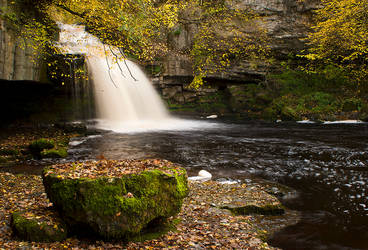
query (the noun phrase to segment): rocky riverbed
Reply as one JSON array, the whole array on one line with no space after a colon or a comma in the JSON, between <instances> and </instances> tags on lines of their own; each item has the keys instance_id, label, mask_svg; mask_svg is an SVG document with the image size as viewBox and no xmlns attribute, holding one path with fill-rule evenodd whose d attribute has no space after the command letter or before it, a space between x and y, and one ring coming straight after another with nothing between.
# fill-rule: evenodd
<instances>
[{"instance_id":1,"label":"rocky riverbed","mask_svg":"<svg viewBox=\"0 0 368 250\"><path fill-rule=\"evenodd\" d=\"M253 214L245 215L235 215L226 209L220 209L218 205L233 204L240 200L245 201L247 200L256 205L269 204L279 205L278 200L264 191L262 187L257 185L249 186L245 184L221 184L213 181L203 182L190 182L190 195L186 198L179 217L176 229L157 239L147 240L139 243L109 242L92 239L79 239L71 237L64 241L53 243L47 243L25 242L13 237L10 222L11 212L25 210L44 218L45 222L54 223L47 217L52 215L52 203L47 199L42 182L41 177L36 175L15 175L8 173L0 173L0 221L1 225L0 234L0 247L9 249L22 248L84 248L89 249L126 248L130 249L143 248L230 248L243 249L247 248L264 249L273 249L264 241L269 233L278 228L281 224L286 225L297 222L298 214L287 209L283 215L271 216ZM278 221L277 224L271 221Z\"/></svg>"},{"instance_id":2,"label":"rocky riverbed","mask_svg":"<svg viewBox=\"0 0 368 250\"><path fill-rule=\"evenodd\" d=\"M22 153L32 141L42 138L58 141L68 139L78 134L74 131L69 131L53 127L48 127L44 129L36 128L23 128L12 129L3 134L0 141L1 149L15 149L18 154L11 158L0 169L0 248L11 249L22 248L46 248L59 249L63 248L84 249L111 249L122 248L126 249L149 248L198 248L275 249L266 243L268 236L284 227L298 222L299 214L282 206L276 197L270 194L270 187L264 184L250 183L222 183L213 181L199 182L189 182L190 194L184 201L180 214L174 219L176 227L171 229L168 233L158 238L137 242L105 242L99 239L93 239L77 238L71 235L63 242L47 243L25 242L15 237L11 227L11 214L21 210L25 216L36 217L41 222L53 227L58 225L59 221L54 219L55 215L52 204L48 199L45 192L41 176L34 174L17 174L11 173L10 169L29 160L27 154ZM33 164L37 164L37 160L32 160ZM250 206L251 210L243 209Z\"/></svg>"}]
</instances>

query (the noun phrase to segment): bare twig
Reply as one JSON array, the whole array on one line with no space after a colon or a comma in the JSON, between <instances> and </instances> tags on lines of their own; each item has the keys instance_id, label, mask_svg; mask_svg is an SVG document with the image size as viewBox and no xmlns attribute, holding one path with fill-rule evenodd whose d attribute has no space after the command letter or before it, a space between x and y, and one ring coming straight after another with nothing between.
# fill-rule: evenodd
<instances>
[{"instance_id":1,"label":"bare twig","mask_svg":"<svg viewBox=\"0 0 368 250\"><path fill-rule=\"evenodd\" d=\"M110 79L116 88L117 88L117 86L114 81L111 74L111 70L110 65L108 61L107 52L105 46L105 44L103 44L103 47L104 49L106 62L109 69L108 68L108 72Z\"/></svg>"},{"instance_id":2,"label":"bare twig","mask_svg":"<svg viewBox=\"0 0 368 250\"><path fill-rule=\"evenodd\" d=\"M109 48L112 54L115 56L117 64L123 77L126 77L124 74L122 69L119 63L119 59L117 54L115 53L111 47L110 45Z\"/></svg>"},{"instance_id":3,"label":"bare twig","mask_svg":"<svg viewBox=\"0 0 368 250\"><path fill-rule=\"evenodd\" d=\"M125 65L127 68L132 78L136 81L138 81L133 75L129 68L129 67L126 62L126 58L127 58L125 55L125 54L121 48L120 47L118 48L120 52L124 58L124 61Z\"/></svg>"}]
</instances>

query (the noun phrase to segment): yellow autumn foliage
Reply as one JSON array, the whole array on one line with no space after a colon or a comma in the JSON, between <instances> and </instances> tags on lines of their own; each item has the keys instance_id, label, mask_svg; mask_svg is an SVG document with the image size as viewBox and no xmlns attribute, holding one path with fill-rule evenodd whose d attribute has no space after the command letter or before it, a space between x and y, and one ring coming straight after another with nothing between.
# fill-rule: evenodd
<instances>
[{"instance_id":1,"label":"yellow autumn foliage","mask_svg":"<svg viewBox=\"0 0 368 250\"><path fill-rule=\"evenodd\" d=\"M189 22L195 23L197 31L190 51L186 51L192 58L195 77L192 86L197 88L203 84L203 78L216 72L225 71L234 63L244 59L264 57L268 51L266 30L261 27L262 19L249 9L239 9L237 6L238 0L107 0L42 0L36 2L33 7L42 15L59 22L81 24L85 25L89 32L97 36L106 44L118 47L122 52L120 56L134 58L140 61L152 61L161 59L170 53L167 41L168 34L186 21L181 17L186 16ZM48 30L55 24L34 18L20 24L22 37L35 41L33 45L37 51L45 51L57 53L57 49L52 46L54 38L49 35ZM31 0L18 0L28 5Z\"/></svg>"},{"instance_id":2,"label":"yellow autumn foliage","mask_svg":"<svg viewBox=\"0 0 368 250\"><path fill-rule=\"evenodd\" d=\"M312 27L313 31L309 35L307 40L310 46L309 52L306 57L317 64L334 64L344 69L351 74L351 76L358 80L362 80L368 76L368 0L321 0L321 8L316 11L316 24Z\"/></svg>"}]
</instances>

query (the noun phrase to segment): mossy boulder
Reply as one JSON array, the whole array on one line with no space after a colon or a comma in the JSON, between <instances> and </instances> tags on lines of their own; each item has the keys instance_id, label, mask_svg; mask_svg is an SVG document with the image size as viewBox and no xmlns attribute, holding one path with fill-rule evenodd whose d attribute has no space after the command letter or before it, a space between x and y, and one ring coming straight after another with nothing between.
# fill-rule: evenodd
<instances>
[{"instance_id":1,"label":"mossy boulder","mask_svg":"<svg viewBox=\"0 0 368 250\"><path fill-rule=\"evenodd\" d=\"M59 149L55 149L43 150L40 155L41 155L41 158L64 158L68 156L68 154L66 148L57 148Z\"/></svg>"},{"instance_id":2,"label":"mossy boulder","mask_svg":"<svg viewBox=\"0 0 368 250\"><path fill-rule=\"evenodd\" d=\"M28 147L29 151L29 152L35 159L50 158L64 158L68 156L67 150L68 140L64 142L65 141L63 141L56 143L53 140L43 139L44 138L31 142Z\"/></svg>"},{"instance_id":3,"label":"mossy boulder","mask_svg":"<svg viewBox=\"0 0 368 250\"><path fill-rule=\"evenodd\" d=\"M88 232L106 239L131 239L152 224L163 222L168 218L177 214L180 210L184 198L188 193L186 170L167 161L153 160L143 160L109 161L103 160L98 162L85 162L54 165L44 170L43 175L43 181L47 195L69 227L76 232Z\"/></svg>"},{"instance_id":4,"label":"mossy boulder","mask_svg":"<svg viewBox=\"0 0 368 250\"><path fill-rule=\"evenodd\" d=\"M37 140L29 144L28 148L31 154L34 158L39 159L41 158L41 152L44 150L50 149L54 148L54 143L52 140L42 139L44 138Z\"/></svg>"},{"instance_id":5,"label":"mossy boulder","mask_svg":"<svg viewBox=\"0 0 368 250\"><path fill-rule=\"evenodd\" d=\"M12 214L11 221L11 225L13 229L14 234L23 240L35 242L50 242L61 241L67 238L67 230L65 225L60 221L55 221L55 218L48 220L29 212L16 212Z\"/></svg>"}]
</instances>

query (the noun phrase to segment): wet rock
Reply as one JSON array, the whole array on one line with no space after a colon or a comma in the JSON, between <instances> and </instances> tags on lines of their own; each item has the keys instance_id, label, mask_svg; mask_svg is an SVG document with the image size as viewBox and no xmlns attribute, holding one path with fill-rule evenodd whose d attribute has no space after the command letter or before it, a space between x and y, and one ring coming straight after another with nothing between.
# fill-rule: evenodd
<instances>
[{"instance_id":1,"label":"wet rock","mask_svg":"<svg viewBox=\"0 0 368 250\"><path fill-rule=\"evenodd\" d=\"M234 205L230 205L220 207L223 209L227 209L229 210L236 215L248 215L252 214L269 215L281 215L285 213L285 209L284 208L281 204L277 204L275 205L271 204L263 206L251 205L243 205L245 206Z\"/></svg>"},{"instance_id":2,"label":"wet rock","mask_svg":"<svg viewBox=\"0 0 368 250\"><path fill-rule=\"evenodd\" d=\"M87 126L83 123L79 122L75 122L73 123L56 123L55 126L56 128L61 129L66 132L69 133L74 133L85 134L87 131Z\"/></svg>"},{"instance_id":3,"label":"wet rock","mask_svg":"<svg viewBox=\"0 0 368 250\"><path fill-rule=\"evenodd\" d=\"M67 230L65 225L59 220L55 220L55 214L53 214L53 218L45 220L45 218L41 217L29 212L16 212L12 214L11 221L11 225L13 229L14 234L23 240L27 241L38 242L53 242L65 240L67 236Z\"/></svg>"},{"instance_id":4,"label":"wet rock","mask_svg":"<svg viewBox=\"0 0 368 250\"><path fill-rule=\"evenodd\" d=\"M59 212L62 218L73 231L77 233L81 231L89 232L105 239L122 239L129 240L151 225L164 222L170 217L179 213L183 200L187 196L188 192L186 171L166 161L162 162L157 161L151 161L149 166L143 161L107 161L95 162L96 167L91 163L87 165L83 163L71 163L64 168L57 166L46 169L43 173L43 181L47 195ZM145 166L138 168L137 163Z\"/></svg>"},{"instance_id":5,"label":"wet rock","mask_svg":"<svg viewBox=\"0 0 368 250\"><path fill-rule=\"evenodd\" d=\"M208 181L201 184L203 188L217 190L218 195L211 195L211 205L218 208L222 209L226 209L230 211L236 215L248 215L252 214L269 215L281 215L285 213L285 209L282 205L280 201L274 196L269 194L265 191L263 187L259 187L254 185L250 186L246 184L237 183L229 184L221 184L216 182Z\"/></svg>"},{"instance_id":6,"label":"wet rock","mask_svg":"<svg viewBox=\"0 0 368 250\"><path fill-rule=\"evenodd\" d=\"M173 97L178 93L181 93L182 91L182 87L180 86L171 86L173 87L169 87L162 89L162 92L164 97L169 99Z\"/></svg>"}]
</instances>

